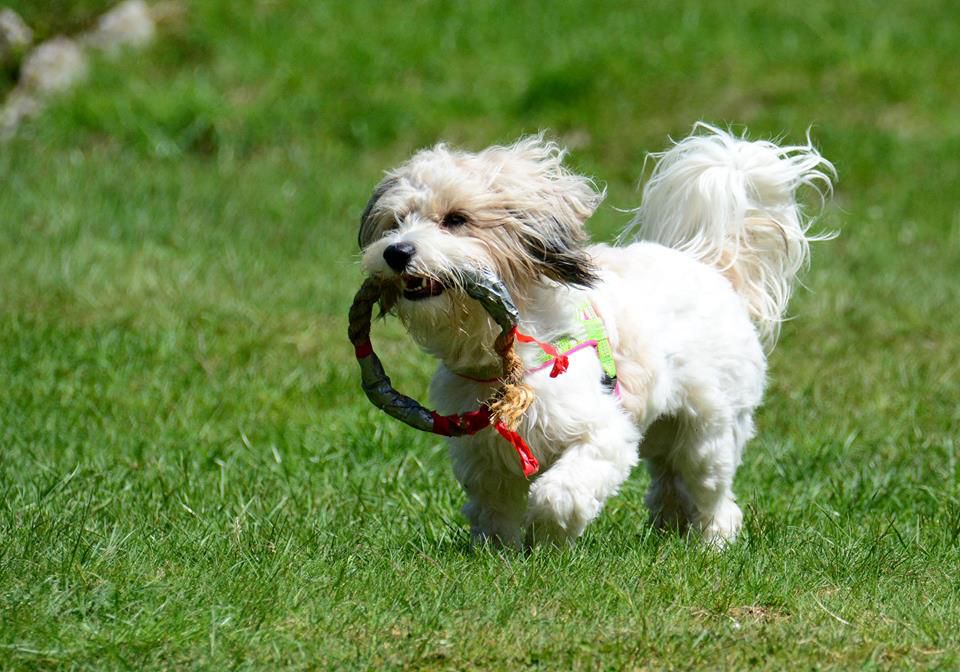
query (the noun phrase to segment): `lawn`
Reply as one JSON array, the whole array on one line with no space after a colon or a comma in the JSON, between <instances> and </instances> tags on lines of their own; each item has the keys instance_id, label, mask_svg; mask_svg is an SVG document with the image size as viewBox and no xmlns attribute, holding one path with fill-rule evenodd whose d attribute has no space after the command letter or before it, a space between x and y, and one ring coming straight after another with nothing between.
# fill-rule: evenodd
<instances>
[{"instance_id":1,"label":"lawn","mask_svg":"<svg viewBox=\"0 0 960 672\"><path fill-rule=\"evenodd\" d=\"M960 668L960 189L960 16L949 2L712 2L324 2L204 0L147 51L95 62L88 85L58 100L0 152L0 669L851 669ZM373 409L363 396L345 331L347 306L361 280L355 244L359 214L382 171L440 138L473 149L545 128L572 148L571 165L607 184L609 199L589 224L595 240L611 240L636 204L645 151L659 150L699 119L748 126L754 135L801 141L807 130L839 171L840 183L820 225L842 235L813 249L813 266L772 357L769 393L735 487L747 517L742 541L722 554L648 528L642 499L648 478L640 468L574 550L541 549L527 555L471 548L460 497L439 439L410 430ZM424 398L432 365L389 320L373 336L398 388ZM11 4L52 30L88 25L91 16L57 0L19 0Z\"/></svg>"}]
</instances>

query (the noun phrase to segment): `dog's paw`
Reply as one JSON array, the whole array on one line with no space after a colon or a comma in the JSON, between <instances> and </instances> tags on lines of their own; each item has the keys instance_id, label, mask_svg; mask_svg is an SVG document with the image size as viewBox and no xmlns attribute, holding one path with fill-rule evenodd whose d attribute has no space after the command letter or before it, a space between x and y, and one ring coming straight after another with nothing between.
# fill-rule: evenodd
<instances>
[{"instance_id":1,"label":"dog's paw","mask_svg":"<svg viewBox=\"0 0 960 672\"><path fill-rule=\"evenodd\" d=\"M650 506L650 513L648 519L648 524L659 531L683 533L687 530L688 524L688 516L681 507L664 505L657 508Z\"/></svg>"},{"instance_id":2,"label":"dog's paw","mask_svg":"<svg viewBox=\"0 0 960 672\"><path fill-rule=\"evenodd\" d=\"M683 533L687 530L692 514L690 505L679 492L672 488L652 487L644 500L650 512L648 522L653 527L659 530Z\"/></svg>"},{"instance_id":3,"label":"dog's paw","mask_svg":"<svg viewBox=\"0 0 960 672\"><path fill-rule=\"evenodd\" d=\"M531 490L526 520L527 540L529 545L548 543L563 546L572 545L581 534L587 525L599 513L600 503L587 493L581 492L564 484L544 479L537 482Z\"/></svg>"},{"instance_id":4,"label":"dog's paw","mask_svg":"<svg viewBox=\"0 0 960 672\"><path fill-rule=\"evenodd\" d=\"M711 515L704 517L699 526L700 535L704 542L717 549L721 550L735 541L741 528L743 516L740 507L731 499L727 498L721 502Z\"/></svg>"},{"instance_id":5,"label":"dog's paw","mask_svg":"<svg viewBox=\"0 0 960 672\"><path fill-rule=\"evenodd\" d=\"M522 548L522 539L521 528L515 518L486 509L475 502L469 502L461 509L463 513L471 523L471 542L473 547L488 545L499 548L509 548L518 549Z\"/></svg>"},{"instance_id":6,"label":"dog's paw","mask_svg":"<svg viewBox=\"0 0 960 672\"><path fill-rule=\"evenodd\" d=\"M531 521L526 528L525 546L528 550L536 547L551 546L561 548L569 548L574 546L577 538L571 535L562 527L554 521L543 520L539 521Z\"/></svg>"},{"instance_id":7,"label":"dog's paw","mask_svg":"<svg viewBox=\"0 0 960 672\"><path fill-rule=\"evenodd\" d=\"M474 526L471 530L471 547L474 549L485 547L499 549L522 550L524 546L523 545L519 529L512 529L507 533L502 532L494 533L480 529Z\"/></svg>"}]
</instances>

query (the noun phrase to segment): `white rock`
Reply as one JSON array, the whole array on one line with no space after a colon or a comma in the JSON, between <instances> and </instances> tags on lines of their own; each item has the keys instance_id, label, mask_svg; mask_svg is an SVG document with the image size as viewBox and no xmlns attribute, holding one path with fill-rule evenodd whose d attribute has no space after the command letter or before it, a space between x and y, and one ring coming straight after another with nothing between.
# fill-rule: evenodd
<instances>
[{"instance_id":1,"label":"white rock","mask_svg":"<svg viewBox=\"0 0 960 672\"><path fill-rule=\"evenodd\" d=\"M16 12L8 8L2 8L0 12L0 61L6 58L7 54L18 52L23 50L31 44L33 37L31 29Z\"/></svg>"},{"instance_id":2,"label":"white rock","mask_svg":"<svg viewBox=\"0 0 960 672\"><path fill-rule=\"evenodd\" d=\"M6 103L0 111L0 141L7 140L14 135L20 123L26 119L37 115L42 108L42 104L36 98L29 94L16 89L7 99Z\"/></svg>"},{"instance_id":3,"label":"white rock","mask_svg":"<svg viewBox=\"0 0 960 672\"><path fill-rule=\"evenodd\" d=\"M91 45L108 52L114 52L123 47L142 47L152 42L156 34L156 23L149 6L144 0L126 0L101 16L95 28L83 38Z\"/></svg>"},{"instance_id":4,"label":"white rock","mask_svg":"<svg viewBox=\"0 0 960 672\"><path fill-rule=\"evenodd\" d=\"M55 37L41 44L28 54L22 64L18 90L44 95L65 91L83 79L87 73L87 59L81 47L71 39L63 37Z\"/></svg>"}]
</instances>

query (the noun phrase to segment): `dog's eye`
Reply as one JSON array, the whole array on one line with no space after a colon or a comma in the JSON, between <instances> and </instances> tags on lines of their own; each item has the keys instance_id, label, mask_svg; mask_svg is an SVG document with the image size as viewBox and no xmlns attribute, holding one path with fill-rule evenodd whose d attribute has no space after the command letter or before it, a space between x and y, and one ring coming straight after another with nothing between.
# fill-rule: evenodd
<instances>
[{"instance_id":1,"label":"dog's eye","mask_svg":"<svg viewBox=\"0 0 960 672\"><path fill-rule=\"evenodd\" d=\"M441 223L444 228L458 228L468 223L468 219L465 214L458 212L450 212L444 216Z\"/></svg>"}]
</instances>

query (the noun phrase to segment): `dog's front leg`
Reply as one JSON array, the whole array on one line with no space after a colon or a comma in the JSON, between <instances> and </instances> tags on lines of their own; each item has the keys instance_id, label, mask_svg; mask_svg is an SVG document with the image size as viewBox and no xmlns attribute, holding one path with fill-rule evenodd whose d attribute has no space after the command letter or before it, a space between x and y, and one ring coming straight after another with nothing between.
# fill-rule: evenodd
<instances>
[{"instance_id":1,"label":"dog's front leg","mask_svg":"<svg viewBox=\"0 0 960 672\"><path fill-rule=\"evenodd\" d=\"M473 544L490 544L518 549L522 547L522 530L529 488L529 483L521 475L510 472L500 455L506 451L498 443L499 437L491 432L477 436L451 440L451 455L455 475L467 495L467 501L461 510L470 523ZM513 459L513 453L509 451L506 458Z\"/></svg>"},{"instance_id":2,"label":"dog's front leg","mask_svg":"<svg viewBox=\"0 0 960 672\"><path fill-rule=\"evenodd\" d=\"M513 492L506 496L502 494L498 495L473 488L473 492L468 491L468 501L463 507L462 512L471 524L472 544L488 544L517 549L522 547L523 500L526 493Z\"/></svg>"},{"instance_id":3,"label":"dog's front leg","mask_svg":"<svg viewBox=\"0 0 960 672\"><path fill-rule=\"evenodd\" d=\"M581 441L567 447L561 455L531 487L526 519L527 527L527 545L546 543L561 545L572 545L592 520L598 515L607 499L616 493L638 460L639 431L611 400L608 410L590 421L587 431L581 437Z\"/></svg>"}]
</instances>

